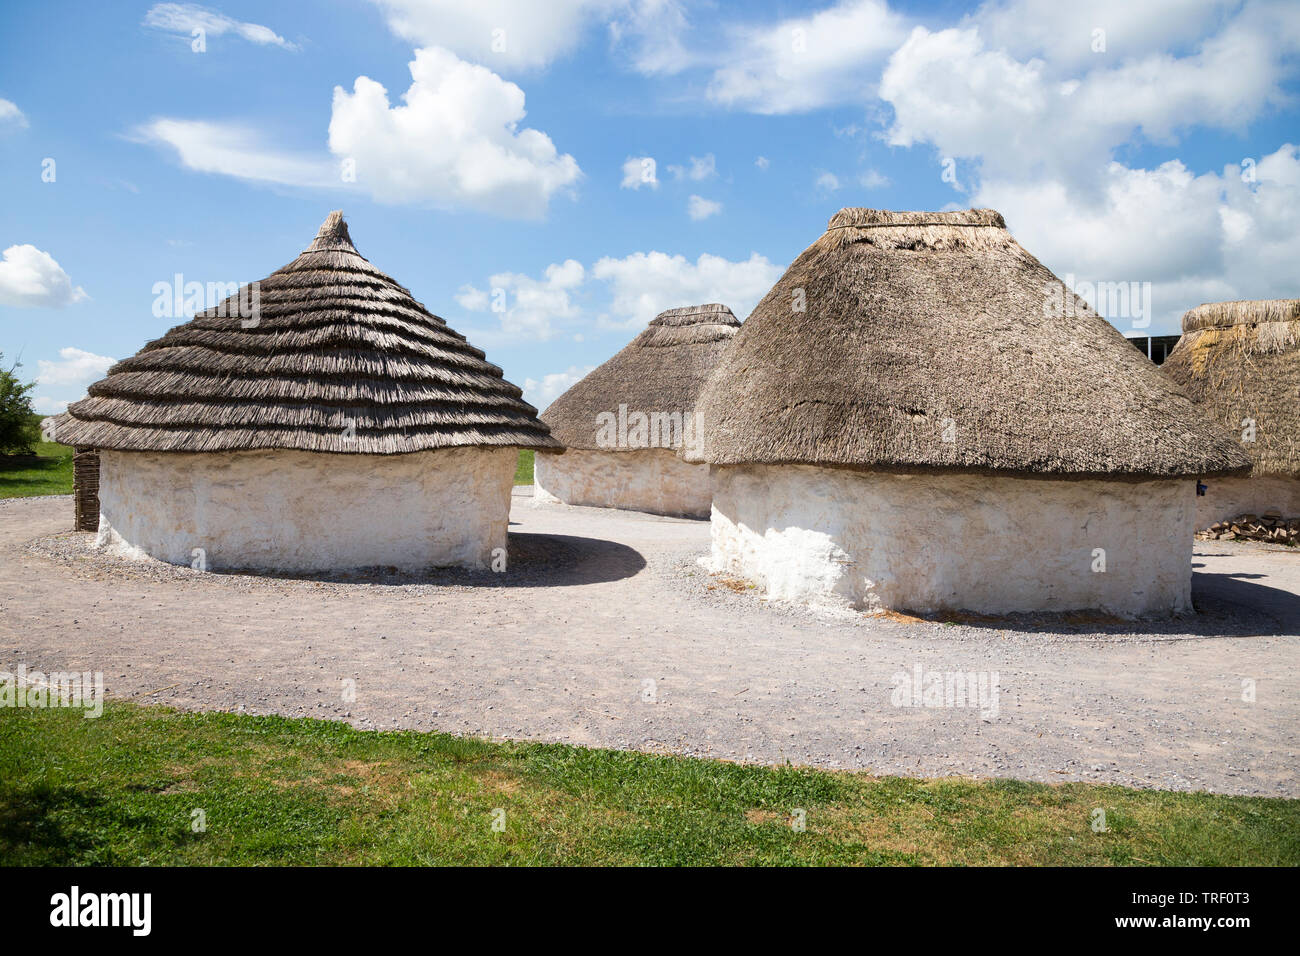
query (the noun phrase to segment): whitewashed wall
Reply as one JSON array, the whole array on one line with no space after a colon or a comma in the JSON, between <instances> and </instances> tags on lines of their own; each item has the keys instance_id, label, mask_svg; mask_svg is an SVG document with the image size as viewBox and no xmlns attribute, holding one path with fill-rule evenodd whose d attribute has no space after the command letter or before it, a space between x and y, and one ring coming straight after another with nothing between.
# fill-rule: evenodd
<instances>
[{"instance_id":1,"label":"whitewashed wall","mask_svg":"<svg viewBox=\"0 0 1300 956\"><path fill-rule=\"evenodd\" d=\"M517 457L516 448L468 448L395 455L352 455L280 450L208 454L101 451L100 522L96 545L130 557L150 556L176 564L191 564L193 549L203 548L209 568L238 567L303 571L391 565L407 571L439 566L490 567L493 549L506 547L510 497Z\"/></svg>"},{"instance_id":2,"label":"whitewashed wall","mask_svg":"<svg viewBox=\"0 0 1300 956\"><path fill-rule=\"evenodd\" d=\"M1124 616L1159 615L1189 610L1195 493L1193 480L1147 482L1053 481L967 475L901 476L799 466L716 467L713 472L712 570L732 572L762 585L772 598L866 609L876 607L930 612L961 609L994 614L1021 611L1093 609ZM1105 572L1092 571L1098 548L1105 551Z\"/></svg>"},{"instance_id":3,"label":"whitewashed wall","mask_svg":"<svg viewBox=\"0 0 1300 956\"><path fill-rule=\"evenodd\" d=\"M1205 495L1197 498L1197 510L1196 529L1202 530L1219 521L1233 518L1246 513L1261 515L1270 510L1278 510L1285 518L1300 516L1300 477L1264 476L1256 478L1239 478L1205 479L1207 490Z\"/></svg>"},{"instance_id":4,"label":"whitewashed wall","mask_svg":"<svg viewBox=\"0 0 1300 956\"><path fill-rule=\"evenodd\" d=\"M618 451L568 449L564 454L536 454L534 469L535 496L538 501L557 500L568 504L636 510L665 515L708 518L711 498L708 465L686 463L670 448L649 448Z\"/></svg>"}]
</instances>

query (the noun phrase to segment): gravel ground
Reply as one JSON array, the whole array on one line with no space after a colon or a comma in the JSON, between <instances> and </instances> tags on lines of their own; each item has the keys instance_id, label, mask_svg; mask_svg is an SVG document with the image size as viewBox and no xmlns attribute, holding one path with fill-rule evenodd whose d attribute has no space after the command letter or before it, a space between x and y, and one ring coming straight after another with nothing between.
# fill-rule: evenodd
<instances>
[{"instance_id":1,"label":"gravel ground","mask_svg":"<svg viewBox=\"0 0 1300 956\"><path fill-rule=\"evenodd\" d=\"M371 728L409 728L904 774L993 776L1050 781L1084 780L1171 789L1298 796L1300 552L1252 543L1196 542L1194 591L1199 613L1171 621L1136 624L1080 615L1035 615L954 623L824 612L771 604L742 586L704 574L695 561L708 547L708 522L532 503L530 489L515 489L508 573L448 571L415 577L381 570L325 577L270 577L113 559L88 549L89 535L68 532L72 508L69 497L0 500L0 669L101 670L110 695L179 707L323 717ZM998 694L981 707L894 706L895 674L922 672L996 674ZM1255 681L1255 701L1242 700L1245 679Z\"/></svg>"}]
</instances>

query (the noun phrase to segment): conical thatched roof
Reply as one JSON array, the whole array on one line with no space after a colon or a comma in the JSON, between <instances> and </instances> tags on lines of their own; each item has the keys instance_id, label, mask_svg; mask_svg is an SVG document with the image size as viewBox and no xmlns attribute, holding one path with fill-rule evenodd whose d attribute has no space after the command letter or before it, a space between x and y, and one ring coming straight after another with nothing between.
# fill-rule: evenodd
<instances>
[{"instance_id":1,"label":"conical thatched roof","mask_svg":"<svg viewBox=\"0 0 1300 956\"><path fill-rule=\"evenodd\" d=\"M55 423L60 442L118 450L208 452L259 449L296 449L320 452L386 454L462 446L559 447L520 393L484 355L355 250L341 212L332 212L302 255L257 284L259 309L255 324L248 316L248 293L240 315L238 295L196 316L117 364Z\"/></svg>"},{"instance_id":2,"label":"conical thatched roof","mask_svg":"<svg viewBox=\"0 0 1300 956\"><path fill-rule=\"evenodd\" d=\"M1255 421L1255 441L1241 445L1254 461L1253 475L1300 475L1300 299L1209 303L1188 311L1183 318L1183 336L1160 369L1175 381L1212 422L1234 436L1241 436L1246 418Z\"/></svg>"},{"instance_id":3,"label":"conical thatched roof","mask_svg":"<svg viewBox=\"0 0 1300 956\"><path fill-rule=\"evenodd\" d=\"M632 342L553 401L541 418L567 447L582 449L633 450L597 444L597 416L604 412L617 414L621 404L631 412L679 412L684 414L694 410L700 390L741 325L728 306L715 303L667 310L659 314Z\"/></svg>"},{"instance_id":4,"label":"conical thatched roof","mask_svg":"<svg viewBox=\"0 0 1300 956\"><path fill-rule=\"evenodd\" d=\"M704 424L704 459L713 464L792 463L891 471L957 470L1045 477L1139 478L1237 473L1250 463L1238 446L1207 423L1147 359L1012 238L997 211L896 212L849 208L832 217L827 232L799 256L748 319L699 398Z\"/></svg>"}]
</instances>

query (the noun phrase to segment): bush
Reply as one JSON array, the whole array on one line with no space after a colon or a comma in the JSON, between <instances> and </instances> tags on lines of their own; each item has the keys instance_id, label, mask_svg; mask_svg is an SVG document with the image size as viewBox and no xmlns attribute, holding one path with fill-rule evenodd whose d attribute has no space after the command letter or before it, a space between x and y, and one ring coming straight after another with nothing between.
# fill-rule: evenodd
<instances>
[{"instance_id":1,"label":"bush","mask_svg":"<svg viewBox=\"0 0 1300 956\"><path fill-rule=\"evenodd\" d=\"M39 437L38 418L33 411L29 394L35 386L35 382L26 384L21 383L15 373L22 366L17 362L7 370L0 364L0 454L32 454ZM4 354L0 353L0 363Z\"/></svg>"}]
</instances>

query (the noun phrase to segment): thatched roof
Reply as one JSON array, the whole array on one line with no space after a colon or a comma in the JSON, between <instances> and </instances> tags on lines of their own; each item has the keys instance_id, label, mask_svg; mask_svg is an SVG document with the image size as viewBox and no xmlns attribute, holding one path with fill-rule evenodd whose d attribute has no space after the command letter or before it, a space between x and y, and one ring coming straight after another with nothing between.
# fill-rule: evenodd
<instances>
[{"instance_id":1,"label":"thatched roof","mask_svg":"<svg viewBox=\"0 0 1300 956\"><path fill-rule=\"evenodd\" d=\"M256 324L249 327L247 292L242 316L237 295L150 342L137 354L117 364L55 423L60 442L120 450L209 452L257 449L297 449L318 452L388 454L461 446L513 446L550 449L559 447L514 385L473 346L356 251L341 213L332 212L302 255L257 284L260 301Z\"/></svg>"},{"instance_id":2,"label":"thatched roof","mask_svg":"<svg viewBox=\"0 0 1300 956\"><path fill-rule=\"evenodd\" d=\"M676 412L685 414L694 410L700 389L741 325L728 306L715 303L667 310L661 313L628 345L557 398L541 416L554 435L569 448L631 451L598 443L597 416L605 412L617 414L621 405L626 405L629 413Z\"/></svg>"},{"instance_id":3,"label":"thatched roof","mask_svg":"<svg viewBox=\"0 0 1300 956\"><path fill-rule=\"evenodd\" d=\"M1209 303L1188 311L1183 318L1183 336L1160 369L1179 385L1213 424L1236 436L1242 436L1244 419L1255 420L1255 441L1241 444L1254 462L1253 475L1300 475L1300 299Z\"/></svg>"},{"instance_id":4,"label":"thatched roof","mask_svg":"<svg viewBox=\"0 0 1300 956\"><path fill-rule=\"evenodd\" d=\"M1141 478L1239 473L1250 463L1231 439L1206 424L1188 401L1116 330L1011 237L1000 214L990 209L938 213L843 209L831 219L827 232L799 256L750 316L706 385L698 406L704 417L704 459L713 464L790 463L905 472L955 470L1043 477Z\"/></svg>"}]
</instances>

